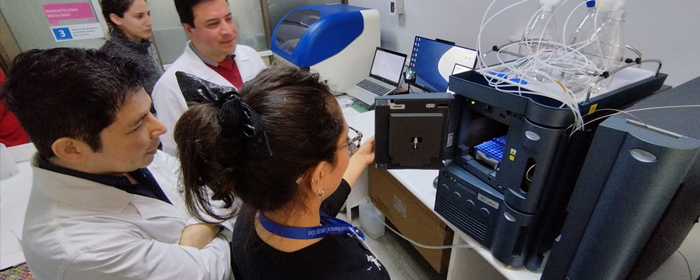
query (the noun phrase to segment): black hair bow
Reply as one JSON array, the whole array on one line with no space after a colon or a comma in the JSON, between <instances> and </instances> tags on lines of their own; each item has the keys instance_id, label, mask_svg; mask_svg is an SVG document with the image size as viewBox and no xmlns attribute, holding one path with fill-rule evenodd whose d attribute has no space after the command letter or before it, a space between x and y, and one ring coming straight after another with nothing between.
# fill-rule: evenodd
<instances>
[{"instance_id":1,"label":"black hair bow","mask_svg":"<svg viewBox=\"0 0 700 280\"><path fill-rule=\"evenodd\" d=\"M183 95L187 103L203 103L212 102L220 105L220 112L223 119L222 128L222 136L230 138L236 135L242 135L242 141L245 147L245 154L248 159L260 159L272 156L268 138L266 134L262 120L255 110L243 101L235 88L231 87L218 85L205 80L188 73L177 71L175 75Z\"/></svg>"}]
</instances>

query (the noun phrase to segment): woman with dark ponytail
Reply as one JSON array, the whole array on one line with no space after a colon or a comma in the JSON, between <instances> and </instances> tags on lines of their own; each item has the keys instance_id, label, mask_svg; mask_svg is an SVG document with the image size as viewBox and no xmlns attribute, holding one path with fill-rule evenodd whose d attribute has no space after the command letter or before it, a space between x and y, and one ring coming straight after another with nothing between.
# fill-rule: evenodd
<instances>
[{"instance_id":1,"label":"woman with dark ponytail","mask_svg":"<svg viewBox=\"0 0 700 280\"><path fill-rule=\"evenodd\" d=\"M340 108L327 86L320 82L318 75L282 66L265 70L243 86L239 96L234 89L221 87L182 73L177 74L179 83L190 106L177 123L174 133L182 166L187 205L195 215L201 210L214 217L222 219L238 216L234 231L232 250L236 279L389 279L389 273L364 243L362 232L344 221L333 218L338 212L364 168L374 161L374 141L371 137L351 157L348 148L360 145L362 134L347 126ZM209 203L209 197L222 201L232 212L219 216ZM239 198L243 203L241 210L236 212Z\"/></svg>"}]
</instances>

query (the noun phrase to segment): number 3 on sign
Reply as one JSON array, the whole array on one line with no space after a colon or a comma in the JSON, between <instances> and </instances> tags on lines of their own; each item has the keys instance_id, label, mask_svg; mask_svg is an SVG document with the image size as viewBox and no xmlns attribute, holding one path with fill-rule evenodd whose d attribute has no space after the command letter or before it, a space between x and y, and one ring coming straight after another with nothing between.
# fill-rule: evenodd
<instances>
[{"instance_id":1,"label":"number 3 on sign","mask_svg":"<svg viewBox=\"0 0 700 280\"><path fill-rule=\"evenodd\" d=\"M58 28L53 28L52 30L55 37L56 41L68 40L73 39L72 35L69 28L67 27L62 27Z\"/></svg>"}]
</instances>

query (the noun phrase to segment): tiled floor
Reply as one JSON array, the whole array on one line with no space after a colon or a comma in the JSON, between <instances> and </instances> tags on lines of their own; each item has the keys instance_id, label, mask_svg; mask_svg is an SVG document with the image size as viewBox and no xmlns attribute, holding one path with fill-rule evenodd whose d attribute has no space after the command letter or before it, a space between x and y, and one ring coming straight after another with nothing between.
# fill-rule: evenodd
<instances>
[{"instance_id":1,"label":"tiled floor","mask_svg":"<svg viewBox=\"0 0 700 280\"><path fill-rule=\"evenodd\" d=\"M388 270L392 280L443 280L446 278L436 272L432 267L409 242L398 236L390 230L386 229L385 234L376 240L366 236L366 242ZM353 219L352 224L359 227L359 213L353 212ZM338 217L344 219L346 215L341 213ZM357 207L352 211L358 211Z\"/></svg>"},{"instance_id":2,"label":"tiled floor","mask_svg":"<svg viewBox=\"0 0 700 280\"><path fill-rule=\"evenodd\" d=\"M25 264L21 264L21 265L1 271L0 272L0 280L35 280L35 279L29 270L28 266Z\"/></svg>"}]
</instances>

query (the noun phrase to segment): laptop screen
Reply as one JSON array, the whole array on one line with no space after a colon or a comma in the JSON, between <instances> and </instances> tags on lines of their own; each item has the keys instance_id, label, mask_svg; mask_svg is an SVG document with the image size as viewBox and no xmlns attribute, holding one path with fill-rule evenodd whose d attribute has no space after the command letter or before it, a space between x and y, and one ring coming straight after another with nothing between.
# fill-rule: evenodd
<instances>
[{"instance_id":1,"label":"laptop screen","mask_svg":"<svg viewBox=\"0 0 700 280\"><path fill-rule=\"evenodd\" d=\"M473 69L473 67L469 67L458 63L455 63L454 67L451 73L451 75L453 75L465 72Z\"/></svg>"},{"instance_id":2,"label":"laptop screen","mask_svg":"<svg viewBox=\"0 0 700 280\"><path fill-rule=\"evenodd\" d=\"M465 72L473 69L472 67L468 67L464 65L458 64L460 63L455 63L455 64L451 73L451 75L453 75ZM449 86L446 91L446 92L455 93L449 89Z\"/></svg>"},{"instance_id":3,"label":"laptop screen","mask_svg":"<svg viewBox=\"0 0 700 280\"><path fill-rule=\"evenodd\" d=\"M399 83L403 68L407 55L381 48L377 48L375 52L374 59L370 71L370 77L377 79L395 86Z\"/></svg>"},{"instance_id":4,"label":"laptop screen","mask_svg":"<svg viewBox=\"0 0 700 280\"><path fill-rule=\"evenodd\" d=\"M459 46L445 42L428 39L416 35L414 42L412 53L410 58L409 67L416 72L416 85L423 90L431 92L443 92L447 90L449 77L455 69L455 65L458 64L466 68L472 69L476 64L479 53L475 50Z\"/></svg>"}]
</instances>

